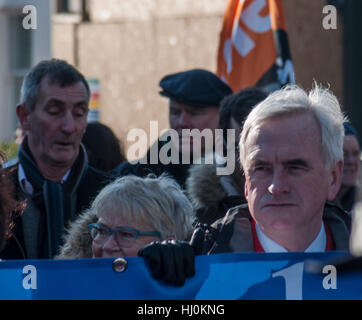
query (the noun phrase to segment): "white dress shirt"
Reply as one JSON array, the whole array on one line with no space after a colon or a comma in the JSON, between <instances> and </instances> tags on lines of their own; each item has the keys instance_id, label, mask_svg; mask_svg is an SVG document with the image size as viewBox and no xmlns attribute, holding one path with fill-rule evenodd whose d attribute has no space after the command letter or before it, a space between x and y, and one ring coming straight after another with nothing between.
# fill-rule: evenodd
<instances>
[{"instance_id":1,"label":"white dress shirt","mask_svg":"<svg viewBox=\"0 0 362 320\"><path fill-rule=\"evenodd\" d=\"M266 253L273 252L287 252L289 251L265 235L256 222L255 224L257 236L263 248ZM324 252L326 248L327 240L326 232L325 230L324 223L322 222L320 231L316 237L306 250L303 252Z\"/></svg>"}]
</instances>

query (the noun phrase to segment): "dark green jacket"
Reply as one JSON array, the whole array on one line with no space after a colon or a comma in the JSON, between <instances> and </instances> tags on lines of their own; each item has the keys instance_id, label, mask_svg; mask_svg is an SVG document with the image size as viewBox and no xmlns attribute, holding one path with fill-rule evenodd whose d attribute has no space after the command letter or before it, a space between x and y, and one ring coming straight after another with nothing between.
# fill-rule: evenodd
<instances>
[{"instance_id":1,"label":"dark green jacket","mask_svg":"<svg viewBox=\"0 0 362 320\"><path fill-rule=\"evenodd\" d=\"M251 223L251 217L246 203L244 204L230 209L224 218L219 219L212 224L212 230L215 230L212 235L209 231L206 231L207 235L203 247L203 254L221 253L230 252L250 252L254 251ZM331 233L334 243L335 250L349 251L349 239L350 235L351 219L348 213L336 205L329 202L325 204L323 219L326 223Z\"/></svg>"}]
</instances>

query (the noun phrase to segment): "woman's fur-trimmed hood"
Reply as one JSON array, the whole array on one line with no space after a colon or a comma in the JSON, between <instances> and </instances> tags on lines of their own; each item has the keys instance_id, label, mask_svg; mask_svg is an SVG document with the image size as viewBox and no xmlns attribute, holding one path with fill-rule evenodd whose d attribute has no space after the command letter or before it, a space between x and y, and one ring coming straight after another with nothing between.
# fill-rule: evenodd
<instances>
[{"instance_id":1,"label":"woman's fur-trimmed hood","mask_svg":"<svg viewBox=\"0 0 362 320\"><path fill-rule=\"evenodd\" d=\"M60 249L60 253L54 259L69 259L88 258L92 258L92 239L89 232L88 228L89 224L94 223L98 220L97 216L89 211L85 211L74 221L70 225L68 229L63 237L64 243Z\"/></svg>"},{"instance_id":2,"label":"woman's fur-trimmed hood","mask_svg":"<svg viewBox=\"0 0 362 320\"><path fill-rule=\"evenodd\" d=\"M227 195L225 191L220 184L219 177L216 173L216 164L214 163L212 164L194 165L190 167L189 171L189 175L186 181L186 192L196 211L202 208L214 208L217 210L220 202Z\"/></svg>"},{"instance_id":3,"label":"woman's fur-trimmed hood","mask_svg":"<svg viewBox=\"0 0 362 320\"><path fill-rule=\"evenodd\" d=\"M186 193L195 209L198 220L205 223L210 223L224 215L228 209L247 201L244 199L244 185L245 181L242 170L235 166L235 170L229 175L218 175L216 156L213 154L208 154L204 160L204 164L198 164L190 167L188 177L186 181Z\"/></svg>"}]
</instances>

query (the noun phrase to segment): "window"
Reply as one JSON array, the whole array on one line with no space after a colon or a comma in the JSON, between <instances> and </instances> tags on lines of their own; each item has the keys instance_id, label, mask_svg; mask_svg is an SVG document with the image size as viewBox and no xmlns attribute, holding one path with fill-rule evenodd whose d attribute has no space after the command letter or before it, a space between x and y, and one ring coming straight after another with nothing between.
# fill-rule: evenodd
<instances>
[{"instance_id":1,"label":"window","mask_svg":"<svg viewBox=\"0 0 362 320\"><path fill-rule=\"evenodd\" d=\"M77 14L81 13L82 3L82 1L80 0L57 0L57 6L56 4L57 13L79 13Z\"/></svg>"},{"instance_id":2,"label":"window","mask_svg":"<svg viewBox=\"0 0 362 320\"><path fill-rule=\"evenodd\" d=\"M31 38L33 30L27 30L22 27L23 16L9 16L9 34L10 46L9 44L10 70L13 71L18 71L23 69L27 69L31 67L31 52L32 50L31 45L32 43Z\"/></svg>"},{"instance_id":3,"label":"window","mask_svg":"<svg viewBox=\"0 0 362 320\"><path fill-rule=\"evenodd\" d=\"M87 0L57 0L56 5L56 13L60 16L67 15L65 16L70 16L75 15L79 17L80 21L89 21L89 17L88 2Z\"/></svg>"},{"instance_id":4,"label":"window","mask_svg":"<svg viewBox=\"0 0 362 320\"><path fill-rule=\"evenodd\" d=\"M8 48L9 62L9 68L11 85L10 106L11 110L14 110L11 114L11 127L15 130L17 123L17 118L15 112L15 107L19 102L20 98L20 90L24 76L31 67L32 61L32 37L34 30L28 30L24 29L22 23L23 19L23 15L10 15L8 19L9 29L9 44Z\"/></svg>"}]
</instances>

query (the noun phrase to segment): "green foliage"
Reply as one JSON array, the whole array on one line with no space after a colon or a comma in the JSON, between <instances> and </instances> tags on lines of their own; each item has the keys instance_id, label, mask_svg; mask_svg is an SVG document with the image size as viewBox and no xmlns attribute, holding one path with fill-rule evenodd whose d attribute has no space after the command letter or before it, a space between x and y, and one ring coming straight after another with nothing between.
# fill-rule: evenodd
<instances>
[{"instance_id":1,"label":"green foliage","mask_svg":"<svg viewBox=\"0 0 362 320\"><path fill-rule=\"evenodd\" d=\"M19 148L19 145L14 141L11 141L7 142L0 142L0 149L5 155L7 160L17 157L17 153Z\"/></svg>"}]
</instances>

